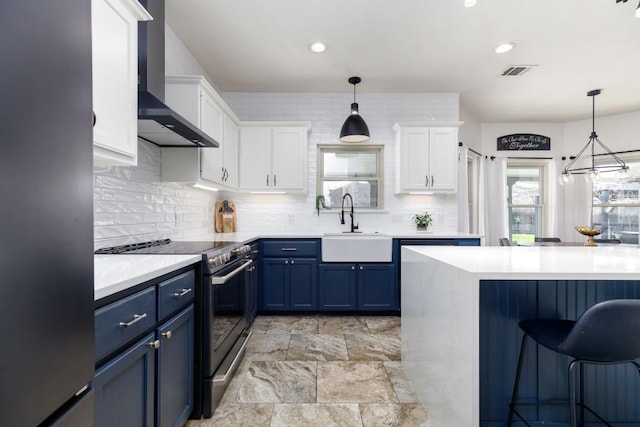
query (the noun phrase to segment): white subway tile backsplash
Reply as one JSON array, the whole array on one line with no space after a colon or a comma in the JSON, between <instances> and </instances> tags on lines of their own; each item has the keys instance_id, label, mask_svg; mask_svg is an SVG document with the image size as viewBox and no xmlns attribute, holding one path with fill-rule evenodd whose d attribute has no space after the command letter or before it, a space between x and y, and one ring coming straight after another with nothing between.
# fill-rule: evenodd
<instances>
[{"instance_id":1,"label":"white subway tile backsplash","mask_svg":"<svg viewBox=\"0 0 640 427\"><path fill-rule=\"evenodd\" d=\"M213 205L216 200L230 199L236 203L238 227L239 231L340 231L346 228L339 223L336 211L316 215L314 211L318 144L337 144L339 131L349 112L352 93L223 93L224 99L241 120L270 120L311 121L312 127L309 136L308 175L308 194L264 195L227 192L213 193L177 183L167 183L161 181L161 149L155 145L138 140L138 167L94 168L94 222L95 248L166 238L177 239L214 232ZM455 231L457 227L457 204L455 195L410 196L394 194L395 154L392 126L396 121L458 121L459 97L457 93L396 93L388 94L358 93L360 111L370 128L372 144L385 145L384 213L356 213L356 220L364 231L383 231L387 229L414 229L412 217L416 212L427 210L434 213L436 220L432 227L436 231ZM289 214L293 214L293 224L289 219Z\"/></svg>"}]
</instances>

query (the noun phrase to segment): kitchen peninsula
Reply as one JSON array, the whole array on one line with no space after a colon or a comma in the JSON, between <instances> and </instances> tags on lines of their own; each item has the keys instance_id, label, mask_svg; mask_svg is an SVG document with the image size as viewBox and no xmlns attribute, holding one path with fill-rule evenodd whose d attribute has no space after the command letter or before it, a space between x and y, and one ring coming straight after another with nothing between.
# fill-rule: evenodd
<instances>
[{"instance_id":1,"label":"kitchen peninsula","mask_svg":"<svg viewBox=\"0 0 640 427\"><path fill-rule=\"evenodd\" d=\"M528 318L559 318L576 319L587 307L604 300L623 298L640 298L640 250L636 245L619 247L403 247L401 268L402 360L404 370L413 383L434 425L479 426L502 426L506 423L521 337L517 321ZM640 412L636 403L640 397L640 380L634 370L624 365L585 369L586 402L612 423L638 423ZM524 376L521 380L521 397L532 400L567 400L566 382L568 358L531 345L525 357ZM567 422L569 412L563 407L523 409L523 414L533 422Z\"/></svg>"}]
</instances>

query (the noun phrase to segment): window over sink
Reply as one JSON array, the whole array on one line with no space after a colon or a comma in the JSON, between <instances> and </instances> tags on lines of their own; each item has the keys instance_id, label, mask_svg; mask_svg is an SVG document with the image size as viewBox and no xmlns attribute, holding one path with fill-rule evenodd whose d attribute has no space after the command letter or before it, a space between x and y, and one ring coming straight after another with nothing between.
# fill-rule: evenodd
<instances>
[{"instance_id":1,"label":"window over sink","mask_svg":"<svg viewBox=\"0 0 640 427\"><path fill-rule=\"evenodd\" d=\"M364 209L381 209L383 205L383 146L373 145L346 147L342 145L318 145L317 194L324 196L326 207L341 208L343 195L349 192L353 199L354 207Z\"/></svg>"}]
</instances>

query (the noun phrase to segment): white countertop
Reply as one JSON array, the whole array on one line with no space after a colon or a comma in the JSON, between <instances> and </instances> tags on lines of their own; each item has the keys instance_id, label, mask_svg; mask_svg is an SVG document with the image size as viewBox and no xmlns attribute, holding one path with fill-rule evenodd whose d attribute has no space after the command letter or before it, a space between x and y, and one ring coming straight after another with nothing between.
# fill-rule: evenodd
<instances>
[{"instance_id":1,"label":"white countertop","mask_svg":"<svg viewBox=\"0 0 640 427\"><path fill-rule=\"evenodd\" d=\"M631 280L640 280L640 248L636 245L612 245L596 247L497 247L405 246L405 250L412 251L473 274L478 279L488 278L501 279L561 279L568 278L586 280L610 279Z\"/></svg>"},{"instance_id":2,"label":"white countertop","mask_svg":"<svg viewBox=\"0 0 640 427\"><path fill-rule=\"evenodd\" d=\"M128 255L119 254L115 255L94 255L94 300L98 300L128 288L171 272L178 269L198 262L202 259L200 255Z\"/></svg>"},{"instance_id":3,"label":"white countertop","mask_svg":"<svg viewBox=\"0 0 640 427\"><path fill-rule=\"evenodd\" d=\"M290 232L282 231L274 232L247 232L225 233L215 233L181 239L188 241L226 241L242 243L246 243L257 239L268 238L323 238L324 232L308 232L294 231ZM416 239L478 239L484 237L478 234L474 234L455 232L424 232L400 230L401 231L378 231L382 234L386 234L393 238ZM377 231L365 231L368 233Z\"/></svg>"}]
</instances>

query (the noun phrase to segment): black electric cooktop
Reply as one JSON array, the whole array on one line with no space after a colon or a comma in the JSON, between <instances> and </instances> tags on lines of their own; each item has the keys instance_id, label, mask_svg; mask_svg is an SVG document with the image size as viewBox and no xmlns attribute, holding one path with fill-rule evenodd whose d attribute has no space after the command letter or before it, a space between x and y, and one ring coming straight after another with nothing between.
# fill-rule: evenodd
<instances>
[{"instance_id":1,"label":"black electric cooktop","mask_svg":"<svg viewBox=\"0 0 640 427\"><path fill-rule=\"evenodd\" d=\"M236 246L236 242L231 242L219 241L215 242L207 241L173 241L169 239L146 242L112 247L97 249L94 254L189 254L205 254L211 252L218 251L226 247Z\"/></svg>"}]
</instances>

